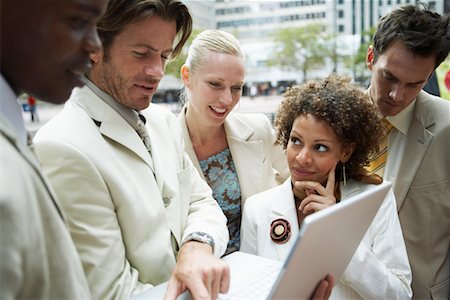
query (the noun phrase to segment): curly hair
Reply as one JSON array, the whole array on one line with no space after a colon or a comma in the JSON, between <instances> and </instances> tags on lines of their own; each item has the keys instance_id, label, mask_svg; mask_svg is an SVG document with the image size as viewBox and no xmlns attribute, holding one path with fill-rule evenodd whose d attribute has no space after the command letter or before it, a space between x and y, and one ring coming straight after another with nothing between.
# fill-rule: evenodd
<instances>
[{"instance_id":1,"label":"curly hair","mask_svg":"<svg viewBox=\"0 0 450 300\"><path fill-rule=\"evenodd\" d=\"M350 82L350 77L333 74L322 80L310 81L305 84L288 88L283 95L283 100L275 118L276 138L275 144L281 145L285 150L288 144L294 120L300 116L310 115L319 120L326 122L333 130L344 147L352 143L356 146L354 151L350 158L345 164L347 177L359 178L363 174L362 169L369 161L369 157L376 153L378 145L383 135L381 122L378 116L376 107L365 93L358 87ZM342 167L337 166L336 171L336 179L343 178Z\"/></svg>"}]
</instances>

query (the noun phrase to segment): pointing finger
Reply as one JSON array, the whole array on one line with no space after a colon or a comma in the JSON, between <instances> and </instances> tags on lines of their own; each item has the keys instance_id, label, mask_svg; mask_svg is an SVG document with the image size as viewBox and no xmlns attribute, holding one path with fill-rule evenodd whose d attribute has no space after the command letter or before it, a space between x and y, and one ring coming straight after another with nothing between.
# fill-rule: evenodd
<instances>
[{"instance_id":1,"label":"pointing finger","mask_svg":"<svg viewBox=\"0 0 450 300\"><path fill-rule=\"evenodd\" d=\"M335 184L335 173L336 165L334 165L334 167L329 171L328 176L326 187L326 190L332 194L334 194Z\"/></svg>"}]
</instances>

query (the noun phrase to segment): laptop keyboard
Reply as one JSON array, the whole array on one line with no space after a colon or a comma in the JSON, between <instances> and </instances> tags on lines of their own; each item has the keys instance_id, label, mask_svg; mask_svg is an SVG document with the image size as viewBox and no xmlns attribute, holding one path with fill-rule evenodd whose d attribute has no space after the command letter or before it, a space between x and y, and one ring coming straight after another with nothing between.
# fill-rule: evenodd
<instances>
[{"instance_id":1,"label":"laptop keyboard","mask_svg":"<svg viewBox=\"0 0 450 300\"><path fill-rule=\"evenodd\" d=\"M266 299L271 291L272 287L277 279L282 267L282 264L271 264L262 270L258 270L255 277L244 285L233 292L228 294L220 294L218 298L222 300L237 299Z\"/></svg>"}]
</instances>

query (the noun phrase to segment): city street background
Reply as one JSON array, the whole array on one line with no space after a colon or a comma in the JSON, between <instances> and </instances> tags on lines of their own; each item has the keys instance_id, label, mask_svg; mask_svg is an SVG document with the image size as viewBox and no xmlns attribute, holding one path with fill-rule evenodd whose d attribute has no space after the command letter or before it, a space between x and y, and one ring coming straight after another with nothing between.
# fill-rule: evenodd
<instances>
[{"instance_id":1,"label":"city street background","mask_svg":"<svg viewBox=\"0 0 450 300\"><path fill-rule=\"evenodd\" d=\"M249 97L242 97L240 101L236 106L233 111L244 113L262 113L268 116L271 121L281 101L281 95L274 96L259 96L252 99ZM64 105L54 105L43 102L38 102L37 107L37 115L40 122L31 122L31 116L29 112L22 111L23 117L28 131L33 134L43 125L61 111ZM177 115L181 109L181 104L177 102L171 103L160 103L156 104L166 107Z\"/></svg>"}]
</instances>

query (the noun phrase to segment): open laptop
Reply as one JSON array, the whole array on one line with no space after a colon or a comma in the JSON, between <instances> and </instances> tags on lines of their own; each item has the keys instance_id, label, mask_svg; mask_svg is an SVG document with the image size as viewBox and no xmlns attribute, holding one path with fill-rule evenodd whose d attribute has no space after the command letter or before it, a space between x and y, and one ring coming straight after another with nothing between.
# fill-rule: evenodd
<instances>
[{"instance_id":1,"label":"open laptop","mask_svg":"<svg viewBox=\"0 0 450 300\"><path fill-rule=\"evenodd\" d=\"M331 207L308 216L304 219L295 245L292 249L288 258L284 263L277 261L240 252L233 253L223 258L230 265L230 291L226 294L221 294L219 299L309 299L319 281L329 274L334 275L335 283L339 281L352 257L392 185L388 182L384 182L337 204ZM131 299L163 299L167 286L167 282L147 290ZM177 299L192 299L189 292L185 292Z\"/></svg>"}]
</instances>

